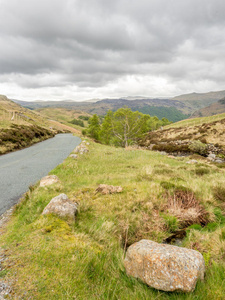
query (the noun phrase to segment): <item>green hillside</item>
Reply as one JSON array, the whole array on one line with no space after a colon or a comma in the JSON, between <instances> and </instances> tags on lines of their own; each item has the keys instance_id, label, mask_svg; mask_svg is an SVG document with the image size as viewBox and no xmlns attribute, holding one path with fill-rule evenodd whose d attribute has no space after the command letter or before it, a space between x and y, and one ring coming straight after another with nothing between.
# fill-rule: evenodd
<instances>
[{"instance_id":1,"label":"green hillside","mask_svg":"<svg viewBox=\"0 0 225 300\"><path fill-rule=\"evenodd\" d=\"M149 114L151 116L155 116L161 119L165 117L166 118L170 121L173 122L177 122L181 120L186 119L190 116L189 115L184 114L180 111L174 107L153 106L145 106L143 107L138 107L132 108L133 111L137 110L145 114Z\"/></svg>"}]
</instances>

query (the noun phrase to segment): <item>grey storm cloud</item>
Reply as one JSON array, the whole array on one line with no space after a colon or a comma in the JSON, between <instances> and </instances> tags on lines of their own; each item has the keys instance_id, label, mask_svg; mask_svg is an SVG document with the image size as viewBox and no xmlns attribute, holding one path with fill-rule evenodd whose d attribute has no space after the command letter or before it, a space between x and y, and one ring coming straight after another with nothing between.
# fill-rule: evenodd
<instances>
[{"instance_id":1,"label":"grey storm cloud","mask_svg":"<svg viewBox=\"0 0 225 300\"><path fill-rule=\"evenodd\" d=\"M82 88L100 88L110 83L117 82L125 76L139 76L163 77L169 82L190 86L194 82L206 80L212 82L212 87L217 87L216 82L222 83L224 78L225 20L224 16L225 4L224 0L138 0L116 0L112 1L100 0L0 0L0 83L15 83L22 88L60 87L72 85Z\"/></svg>"}]
</instances>

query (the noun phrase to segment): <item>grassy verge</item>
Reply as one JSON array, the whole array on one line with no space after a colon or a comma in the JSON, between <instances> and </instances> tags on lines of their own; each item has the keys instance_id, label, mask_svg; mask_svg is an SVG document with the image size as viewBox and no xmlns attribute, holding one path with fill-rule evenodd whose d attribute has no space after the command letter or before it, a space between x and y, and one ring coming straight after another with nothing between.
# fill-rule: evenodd
<instances>
[{"instance_id":1,"label":"grassy verge","mask_svg":"<svg viewBox=\"0 0 225 300\"><path fill-rule=\"evenodd\" d=\"M225 227L224 204L225 206L224 170L202 163L195 165L186 164L186 159L172 159L155 152L129 149L122 149L91 143L88 154L82 155L76 160L69 158L51 172L60 178L61 183L47 188L41 188L38 184L30 188L23 200L16 208L12 218L0 239L1 244L8 258L5 262L6 271L1 274L3 278L12 282L14 298L29 299L215 299L223 299L225 292ZM143 238L161 242L175 231L185 227L188 235L182 242L183 246L199 250L204 256L206 263L206 277L204 283L199 282L195 291L191 294L161 292L148 287L138 280L127 276L123 264L125 250L130 244ZM52 198L61 193L66 193L70 199L79 203L79 212L74 223L60 219L53 215L41 216L43 209ZM192 195L196 204L196 211L199 206L204 213L205 223L201 224L202 216L194 219L186 214L189 208L181 207L176 210L170 206L170 196ZM99 183L121 185L124 190L121 194L104 195L94 192ZM202 168L208 172L197 172Z\"/></svg>"}]
</instances>

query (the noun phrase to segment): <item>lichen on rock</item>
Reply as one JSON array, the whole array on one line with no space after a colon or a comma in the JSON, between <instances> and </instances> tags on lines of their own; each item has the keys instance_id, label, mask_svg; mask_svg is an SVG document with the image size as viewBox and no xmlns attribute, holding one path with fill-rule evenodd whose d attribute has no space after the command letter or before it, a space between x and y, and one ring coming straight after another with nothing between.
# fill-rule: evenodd
<instances>
[{"instance_id":1,"label":"lichen on rock","mask_svg":"<svg viewBox=\"0 0 225 300\"><path fill-rule=\"evenodd\" d=\"M165 291L177 291L190 292L194 290L198 279L204 280L205 265L203 257L200 252L185 248L165 244L161 244L148 240L141 240L128 248L124 262L127 274L140 279L148 285L154 288Z\"/></svg>"}]
</instances>

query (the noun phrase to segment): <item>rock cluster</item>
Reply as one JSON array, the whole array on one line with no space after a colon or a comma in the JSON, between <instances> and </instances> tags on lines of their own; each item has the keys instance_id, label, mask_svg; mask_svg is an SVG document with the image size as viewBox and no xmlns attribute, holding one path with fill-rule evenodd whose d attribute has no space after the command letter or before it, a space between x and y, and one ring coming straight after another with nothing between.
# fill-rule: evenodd
<instances>
[{"instance_id":1,"label":"rock cluster","mask_svg":"<svg viewBox=\"0 0 225 300\"><path fill-rule=\"evenodd\" d=\"M160 154L165 155L166 151L175 155L179 155L187 153L187 154L191 154L189 147L193 142L193 140L179 140L171 141L173 140L165 142L163 141L157 141L157 144L150 144L144 149L150 150L154 150L155 146L161 145L162 146L168 146L168 145L172 146L170 150L160 151ZM211 161L219 163L223 163L225 161L217 157L218 154L224 154L224 152L217 146L211 143L209 143L204 145L206 145L205 153L206 151L207 158Z\"/></svg>"},{"instance_id":2,"label":"rock cluster","mask_svg":"<svg viewBox=\"0 0 225 300\"><path fill-rule=\"evenodd\" d=\"M83 141L82 142L80 145L75 148L73 152L77 154L78 154L78 153L82 155L90 151L88 150L87 146L90 143Z\"/></svg>"},{"instance_id":3,"label":"rock cluster","mask_svg":"<svg viewBox=\"0 0 225 300\"><path fill-rule=\"evenodd\" d=\"M99 192L104 195L107 194L119 193L123 191L122 187L121 186L117 186L102 184L100 184L96 190L96 192Z\"/></svg>"},{"instance_id":4,"label":"rock cluster","mask_svg":"<svg viewBox=\"0 0 225 300\"><path fill-rule=\"evenodd\" d=\"M161 244L148 240L141 240L128 248L124 262L127 274L140 279L151 287L165 291L177 291L190 292L194 290L198 279L204 280L205 266L203 256L197 251L185 248L165 244Z\"/></svg>"},{"instance_id":5,"label":"rock cluster","mask_svg":"<svg viewBox=\"0 0 225 300\"><path fill-rule=\"evenodd\" d=\"M216 156L216 154L212 153L210 153L207 157L208 160L214 162L218 163L222 163L225 161L221 159Z\"/></svg>"},{"instance_id":6,"label":"rock cluster","mask_svg":"<svg viewBox=\"0 0 225 300\"><path fill-rule=\"evenodd\" d=\"M71 219L74 219L77 212L77 204L69 200L69 199L66 194L61 194L53 198L45 208L42 213L43 215L52 213L57 215L60 217L67 217Z\"/></svg>"},{"instance_id":7,"label":"rock cluster","mask_svg":"<svg viewBox=\"0 0 225 300\"><path fill-rule=\"evenodd\" d=\"M48 186L56 183L60 182L59 178L55 175L49 175L44 177L43 177L40 182L40 187Z\"/></svg>"}]
</instances>

